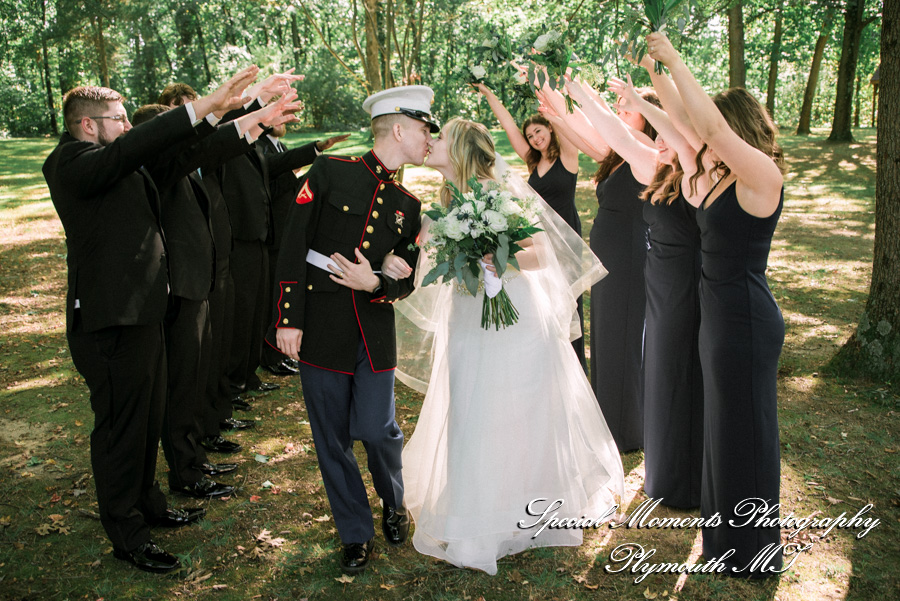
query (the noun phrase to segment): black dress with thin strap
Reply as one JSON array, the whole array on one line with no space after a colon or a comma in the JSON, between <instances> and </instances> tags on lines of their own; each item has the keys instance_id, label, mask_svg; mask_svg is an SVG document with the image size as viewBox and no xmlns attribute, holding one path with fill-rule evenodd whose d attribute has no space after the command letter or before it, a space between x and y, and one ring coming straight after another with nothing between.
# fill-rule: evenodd
<instances>
[{"instance_id":1,"label":"black dress with thin strap","mask_svg":"<svg viewBox=\"0 0 900 601\"><path fill-rule=\"evenodd\" d=\"M569 172L562 163L561 159L557 158L545 174L541 177L535 168L529 176L528 183L567 224L580 235L582 234L581 224L575 203L575 194L577 183L577 173ZM583 336L571 342L583 368L587 371ZM577 307L582 333L584 328L582 297L578 297L577 302Z\"/></svg>"},{"instance_id":2,"label":"black dress with thin strap","mask_svg":"<svg viewBox=\"0 0 900 601\"><path fill-rule=\"evenodd\" d=\"M610 273L591 288L591 382L602 411L621 453L643 447L643 394L642 353L644 326L645 296L644 269L647 252L647 227L642 217L642 204L638 197L645 187L634 179L630 165L625 162L597 185L598 212L590 234L590 247Z\"/></svg>"},{"instance_id":3,"label":"black dress with thin strap","mask_svg":"<svg viewBox=\"0 0 900 601\"><path fill-rule=\"evenodd\" d=\"M732 184L710 205L703 204L697 212L697 221L701 232L702 272L700 285L701 323L699 343L704 382L704 449L701 512L705 519L718 512L722 519L722 526L703 529L703 556L708 559L734 549L734 554L724 562L732 576L759 577L770 575L758 569L752 572L744 569L765 546L781 542L779 527L728 526L730 519L737 525L745 524L747 517L736 517L735 508L747 499L763 499L770 507L778 507L780 490L780 455L777 410L777 369L785 331L781 312L767 284L766 271L771 242L783 205L783 189L778 207L770 217L758 218L744 211L737 199L736 184ZM780 569L783 556L779 550L768 565ZM778 519L777 509L766 518Z\"/></svg>"},{"instance_id":4,"label":"black dress with thin strap","mask_svg":"<svg viewBox=\"0 0 900 601\"><path fill-rule=\"evenodd\" d=\"M703 383L698 344L700 313L698 288L700 277L700 235L694 208L680 195L670 203L643 203L643 219L648 224L650 245L645 266L646 302L646 325L644 350L644 427L645 491L648 497L661 499L664 505L682 508L700 507L703 436Z\"/></svg>"}]
</instances>

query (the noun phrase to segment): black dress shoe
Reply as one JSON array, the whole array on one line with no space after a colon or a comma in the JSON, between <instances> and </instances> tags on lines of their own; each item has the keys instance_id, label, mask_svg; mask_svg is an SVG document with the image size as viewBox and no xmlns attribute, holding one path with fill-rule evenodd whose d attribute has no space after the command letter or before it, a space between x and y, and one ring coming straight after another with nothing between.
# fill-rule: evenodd
<instances>
[{"instance_id":1,"label":"black dress shoe","mask_svg":"<svg viewBox=\"0 0 900 601\"><path fill-rule=\"evenodd\" d=\"M283 360L277 363L263 366L264 369L273 375L278 376L293 376L299 374L299 369L296 367L288 363L288 360Z\"/></svg>"},{"instance_id":2,"label":"black dress shoe","mask_svg":"<svg viewBox=\"0 0 900 601\"><path fill-rule=\"evenodd\" d=\"M259 392L267 392L275 390L280 389L280 385L275 383L267 382L262 382L254 389Z\"/></svg>"},{"instance_id":3,"label":"black dress shoe","mask_svg":"<svg viewBox=\"0 0 900 601\"><path fill-rule=\"evenodd\" d=\"M240 420L233 418L228 418L220 422L219 426L221 430L225 431L249 429L255 427L255 422L253 421Z\"/></svg>"},{"instance_id":4,"label":"black dress shoe","mask_svg":"<svg viewBox=\"0 0 900 601\"><path fill-rule=\"evenodd\" d=\"M405 543L407 539L409 530L409 517L405 506L398 509L388 506L383 507L382 528L387 543L392 546L399 546Z\"/></svg>"},{"instance_id":5,"label":"black dress shoe","mask_svg":"<svg viewBox=\"0 0 900 601\"><path fill-rule=\"evenodd\" d=\"M300 366L300 362L292 358L286 357L288 358L283 359L282 363L291 368L296 369L299 373Z\"/></svg>"},{"instance_id":6,"label":"black dress shoe","mask_svg":"<svg viewBox=\"0 0 900 601\"><path fill-rule=\"evenodd\" d=\"M113 554L116 558L129 562L139 569L149 572L158 573L166 573L177 569L181 566L177 558L158 547L153 541L149 541L131 551L114 548Z\"/></svg>"},{"instance_id":7,"label":"black dress shoe","mask_svg":"<svg viewBox=\"0 0 900 601\"><path fill-rule=\"evenodd\" d=\"M234 491L234 487L232 486L218 483L207 477L203 477L202 479L190 485L176 486L170 486L171 491L197 498L206 499L222 497L231 495Z\"/></svg>"},{"instance_id":8,"label":"black dress shoe","mask_svg":"<svg viewBox=\"0 0 900 601\"><path fill-rule=\"evenodd\" d=\"M236 396L231 399L231 403L234 408L241 411L248 411L252 409L251 405L240 396Z\"/></svg>"},{"instance_id":9,"label":"black dress shoe","mask_svg":"<svg viewBox=\"0 0 900 601\"><path fill-rule=\"evenodd\" d=\"M238 468L238 465L233 463L205 463L197 467L197 469L206 475L212 477L232 472Z\"/></svg>"},{"instance_id":10,"label":"black dress shoe","mask_svg":"<svg viewBox=\"0 0 900 601\"><path fill-rule=\"evenodd\" d=\"M206 512L204 508L194 507L196 508L174 509L167 509L163 515L148 521L149 525L156 527L164 527L175 528L185 526L197 522L205 516Z\"/></svg>"},{"instance_id":11,"label":"black dress shoe","mask_svg":"<svg viewBox=\"0 0 900 601\"><path fill-rule=\"evenodd\" d=\"M227 440L220 435L218 436L208 436L201 439L200 443L207 451L229 454L235 453L241 450L241 445L237 443Z\"/></svg>"},{"instance_id":12,"label":"black dress shoe","mask_svg":"<svg viewBox=\"0 0 900 601\"><path fill-rule=\"evenodd\" d=\"M364 543L350 543L343 546L340 564L341 570L347 574L357 574L363 572L367 566L369 561L369 557L372 551L374 543L374 538Z\"/></svg>"}]
</instances>

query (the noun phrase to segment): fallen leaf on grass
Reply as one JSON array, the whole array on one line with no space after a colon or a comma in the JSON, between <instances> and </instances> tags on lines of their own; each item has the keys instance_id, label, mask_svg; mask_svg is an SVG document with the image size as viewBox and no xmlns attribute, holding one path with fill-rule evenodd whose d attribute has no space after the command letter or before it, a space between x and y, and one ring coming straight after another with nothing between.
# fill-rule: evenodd
<instances>
[{"instance_id":1,"label":"fallen leaf on grass","mask_svg":"<svg viewBox=\"0 0 900 601\"><path fill-rule=\"evenodd\" d=\"M249 499L250 501L254 503L260 501L262 497L258 495L251 495Z\"/></svg>"},{"instance_id":2,"label":"fallen leaf on grass","mask_svg":"<svg viewBox=\"0 0 900 601\"><path fill-rule=\"evenodd\" d=\"M261 454L256 454L254 459L258 462L263 463L267 463L270 459L266 456Z\"/></svg>"},{"instance_id":3,"label":"fallen leaf on grass","mask_svg":"<svg viewBox=\"0 0 900 601\"><path fill-rule=\"evenodd\" d=\"M325 515L318 517L314 518L313 521L318 522L327 522L331 519L329 515L325 514Z\"/></svg>"},{"instance_id":4,"label":"fallen leaf on grass","mask_svg":"<svg viewBox=\"0 0 900 601\"><path fill-rule=\"evenodd\" d=\"M832 505L843 503L845 501L832 497L826 495L826 500Z\"/></svg>"},{"instance_id":5,"label":"fallen leaf on grass","mask_svg":"<svg viewBox=\"0 0 900 601\"><path fill-rule=\"evenodd\" d=\"M658 593L653 592L652 593L650 588L648 586L643 593L644 598L647 599L651 599L649 600L655 599L658 597Z\"/></svg>"},{"instance_id":6,"label":"fallen leaf on grass","mask_svg":"<svg viewBox=\"0 0 900 601\"><path fill-rule=\"evenodd\" d=\"M212 586L212 590L217 591L224 590L228 588L228 585L224 584L216 584Z\"/></svg>"},{"instance_id":7,"label":"fallen leaf on grass","mask_svg":"<svg viewBox=\"0 0 900 601\"><path fill-rule=\"evenodd\" d=\"M0 519L0 528L4 528L10 526L11 524L11 517L12 516L8 515L1 518Z\"/></svg>"},{"instance_id":8,"label":"fallen leaf on grass","mask_svg":"<svg viewBox=\"0 0 900 601\"><path fill-rule=\"evenodd\" d=\"M352 583L354 580L354 576L342 575L341 577L337 578L335 578L336 581L345 584Z\"/></svg>"}]
</instances>

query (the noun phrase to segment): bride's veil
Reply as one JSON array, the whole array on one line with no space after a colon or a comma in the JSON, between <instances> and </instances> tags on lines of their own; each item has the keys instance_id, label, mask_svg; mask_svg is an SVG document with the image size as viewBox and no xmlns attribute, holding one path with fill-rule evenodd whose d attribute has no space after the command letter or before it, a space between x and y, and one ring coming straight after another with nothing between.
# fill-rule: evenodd
<instances>
[{"instance_id":1,"label":"bride's veil","mask_svg":"<svg viewBox=\"0 0 900 601\"><path fill-rule=\"evenodd\" d=\"M513 171L502 157L496 154L495 173L499 185L518 199L533 198L539 208L538 227L543 231L533 236L540 265L538 270L531 271L550 300L550 306L556 309L553 322L571 341L582 335L576 309L576 299L608 273L581 237L517 174ZM433 254L422 251L415 272L415 290L411 295L395 304L398 359L397 378L412 388L423 393L427 390L432 365L446 349L434 345L436 331L446 326L453 284L437 284L421 287L422 280L435 265ZM430 219L423 217L420 242L427 240Z\"/></svg>"}]
</instances>

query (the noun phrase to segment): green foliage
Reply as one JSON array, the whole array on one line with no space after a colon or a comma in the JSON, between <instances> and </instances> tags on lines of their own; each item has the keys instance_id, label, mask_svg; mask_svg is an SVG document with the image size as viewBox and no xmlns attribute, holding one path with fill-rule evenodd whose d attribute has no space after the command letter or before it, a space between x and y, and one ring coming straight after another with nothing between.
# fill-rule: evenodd
<instances>
[{"instance_id":1,"label":"green foliage","mask_svg":"<svg viewBox=\"0 0 900 601\"><path fill-rule=\"evenodd\" d=\"M102 85L105 80L129 99L128 110L155 99L162 87L176 80L188 83L203 93L251 60L268 69L294 67L308 79L298 87L310 113L304 120L320 126L365 124L366 118L357 108L364 92L356 77L362 78L365 51L364 11L357 1L355 37L350 16L355 8L351 0L305 0L305 4L327 43L355 75L351 75L328 50L296 0L284 3L220 0L87 0L16 1L0 3L0 45L3 58L0 71L0 136L52 134L43 62L42 41L46 41L53 112L60 113L62 94L76 85ZM618 55L622 36L635 21L632 17L668 24L666 31L705 87L712 92L725 88L728 68L726 21L721 1L699 0L676 5L675 0L611 3L605 0L564 0L552 3L531 1L432 0L425 3L422 22L418 22L418 4L393 2L399 25L391 45L390 69L394 80L400 82L406 74L399 71L398 46L422 82L435 88L434 112L443 119L460 115L483 121L492 119L490 111L455 73L464 66L480 62L474 50L490 29L513 40L546 24L568 22L567 43L597 81L602 74L640 73ZM810 2L782 2L784 32L775 106L775 120L786 127L795 125L827 3L821 0ZM765 94L771 48L775 0L746 0L744 7L748 87L761 101ZM836 16L820 74L812 126L825 125L832 117L841 32ZM858 96L860 125L869 125L872 115L872 88L868 81L879 61L880 20L865 28L860 46ZM521 118L533 112L534 101L521 102L511 77L496 84L496 95ZM379 3L379 44L386 51L384 3ZM881 0L870 0L870 14L880 12ZM414 40L421 31L421 41L416 54ZM632 40L643 37L645 30L631 35ZM383 73L385 56L380 54L380 65ZM690 19L680 12L690 7Z\"/></svg>"}]
</instances>

